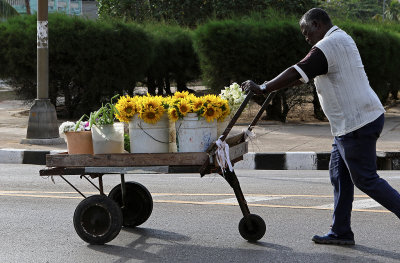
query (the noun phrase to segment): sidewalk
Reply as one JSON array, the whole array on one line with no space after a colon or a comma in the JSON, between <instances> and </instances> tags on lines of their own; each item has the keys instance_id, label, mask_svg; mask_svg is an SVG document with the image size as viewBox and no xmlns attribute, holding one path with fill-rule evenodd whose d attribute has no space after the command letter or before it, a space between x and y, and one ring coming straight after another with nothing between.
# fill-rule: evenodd
<instances>
[{"instance_id":1,"label":"sidewalk","mask_svg":"<svg viewBox=\"0 0 400 263\"><path fill-rule=\"evenodd\" d=\"M249 141L249 153L245 156L245 160L237 164L235 168L258 169L326 169L333 138L330 132L329 122L311 123L285 123L261 121L253 131L257 136ZM26 136L30 105L26 105L23 101L13 100L0 101L0 163L18 163L45 164L45 154L66 151L66 144L56 145L37 145L19 144ZM378 165L380 169L400 169L398 156L400 151L400 104L387 108L385 126L377 145L378 159ZM248 123L238 123L233 127L233 132L239 132L247 128Z\"/></svg>"}]
</instances>

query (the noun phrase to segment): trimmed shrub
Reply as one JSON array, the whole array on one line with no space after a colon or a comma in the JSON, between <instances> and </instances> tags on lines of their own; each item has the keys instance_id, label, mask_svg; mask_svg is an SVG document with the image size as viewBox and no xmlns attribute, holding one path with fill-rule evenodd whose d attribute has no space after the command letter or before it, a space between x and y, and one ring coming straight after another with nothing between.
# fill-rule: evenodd
<instances>
[{"instance_id":1,"label":"trimmed shrub","mask_svg":"<svg viewBox=\"0 0 400 263\"><path fill-rule=\"evenodd\" d=\"M388 98L390 92L396 94L400 87L400 76L397 71L400 67L400 34L391 31L383 30L379 25L371 24L367 24L363 25L354 23L347 22L339 25L343 29L352 36L356 43L358 48L371 86L377 94L382 102L385 103Z\"/></svg>"},{"instance_id":2,"label":"trimmed shrub","mask_svg":"<svg viewBox=\"0 0 400 263\"><path fill-rule=\"evenodd\" d=\"M294 64L304 57L310 49L300 31L297 21L261 20L248 19L240 21L236 20L212 21L196 29L196 47L199 53L203 75L203 81L216 92L234 81L240 83L245 80L251 79L258 83L271 79L288 67ZM368 24L364 25L349 22L338 24L353 37L357 44L371 85L383 103L387 100L389 93L396 94L400 86L400 75L397 71L400 67L400 36L397 32L380 30L377 26ZM282 91L272 102L275 106L273 119L284 121L288 112L287 97L289 93ZM260 103L264 100L260 98Z\"/></svg>"},{"instance_id":3,"label":"trimmed shrub","mask_svg":"<svg viewBox=\"0 0 400 263\"><path fill-rule=\"evenodd\" d=\"M116 94L122 94L126 92L132 92L137 82L144 78L146 70L150 63L152 51L152 44L147 34L139 27L133 24L113 23L96 22L58 15L49 21L50 59L54 58L55 70L52 76L54 81L66 80L61 86L62 93L65 97L66 106L70 107L69 111L76 109L80 112L87 112L99 107L99 103L108 102L110 97Z\"/></svg>"},{"instance_id":4,"label":"trimmed shrub","mask_svg":"<svg viewBox=\"0 0 400 263\"><path fill-rule=\"evenodd\" d=\"M309 48L296 24L284 21L239 21L227 20L225 21L214 21L206 24L200 27L196 30L196 47L199 53L202 68L204 76L203 79L213 90L218 91L225 86L234 81L240 83L245 80L251 79L257 82L261 82L274 77L286 68L300 60L306 53Z\"/></svg>"},{"instance_id":5,"label":"trimmed shrub","mask_svg":"<svg viewBox=\"0 0 400 263\"><path fill-rule=\"evenodd\" d=\"M200 69L198 57L193 46L192 32L177 26L173 26L161 24L148 24L143 27L150 36L151 34L154 47L154 51L151 64L147 71L147 77L145 81L147 85L150 94L155 94L156 87L158 90L158 94L163 94L163 90L165 89L166 93L171 93L170 88L171 82L175 82L179 91L187 89L186 84L189 82L199 79L200 75Z\"/></svg>"},{"instance_id":6,"label":"trimmed shrub","mask_svg":"<svg viewBox=\"0 0 400 263\"><path fill-rule=\"evenodd\" d=\"M16 16L7 20L6 22L0 23L0 61L1 65L0 70L0 78L4 79L17 88L17 93L23 93L25 97L32 98L36 98L36 17L32 16Z\"/></svg>"},{"instance_id":7,"label":"trimmed shrub","mask_svg":"<svg viewBox=\"0 0 400 263\"><path fill-rule=\"evenodd\" d=\"M153 47L149 37L140 27L133 24L95 22L75 17L57 14L50 14L49 19L49 96L53 104L57 106L64 104L70 116L77 115L97 109L104 102L108 102L110 97L118 93L132 92L137 82L143 79L151 61ZM0 58L5 66L0 68L0 77L7 79L12 84L17 87L20 94L27 98L34 98L36 93L36 18L32 16L21 16L9 20L1 25L0 36ZM63 97L64 102L57 102L57 97Z\"/></svg>"}]
</instances>

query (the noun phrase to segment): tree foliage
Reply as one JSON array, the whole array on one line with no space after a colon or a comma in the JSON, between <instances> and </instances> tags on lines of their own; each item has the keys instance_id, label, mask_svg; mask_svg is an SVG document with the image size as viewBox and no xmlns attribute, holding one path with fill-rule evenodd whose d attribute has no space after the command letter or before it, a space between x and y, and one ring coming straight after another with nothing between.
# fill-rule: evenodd
<instances>
[{"instance_id":1,"label":"tree foliage","mask_svg":"<svg viewBox=\"0 0 400 263\"><path fill-rule=\"evenodd\" d=\"M394 21L400 21L400 2L396 0L389 1L389 4L385 7L385 11L384 16L385 14L385 19L388 19Z\"/></svg>"},{"instance_id":2,"label":"tree foliage","mask_svg":"<svg viewBox=\"0 0 400 263\"><path fill-rule=\"evenodd\" d=\"M317 4L317 0L288 0L284 1L280 0L99 0L99 14L100 18L122 18L128 20L138 21L151 20L175 22L179 24L193 27L200 23L205 22L211 18L216 18L221 19L236 16L243 16L248 15L253 12L262 12L267 9L271 8L283 11L288 14L299 14L304 12Z\"/></svg>"},{"instance_id":3,"label":"tree foliage","mask_svg":"<svg viewBox=\"0 0 400 263\"><path fill-rule=\"evenodd\" d=\"M377 14L382 14L382 0L331 0L329 1L322 1L321 7L325 9L331 16L330 17L351 19L368 20L375 16Z\"/></svg>"}]
</instances>

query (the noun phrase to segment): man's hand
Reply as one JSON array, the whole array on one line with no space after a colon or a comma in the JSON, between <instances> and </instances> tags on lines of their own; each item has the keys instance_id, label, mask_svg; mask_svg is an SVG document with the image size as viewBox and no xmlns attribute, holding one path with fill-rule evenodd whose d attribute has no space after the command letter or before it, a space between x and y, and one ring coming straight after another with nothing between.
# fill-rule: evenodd
<instances>
[{"instance_id":1,"label":"man's hand","mask_svg":"<svg viewBox=\"0 0 400 263\"><path fill-rule=\"evenodd\" d=\"M255 94L261 95L264 94L264 89L261 88L260 85L259 85L255 83L251 80L247 80L241 84L241 89L247 93L250 91L254 93Z\"/></svg>"}]
</instances>

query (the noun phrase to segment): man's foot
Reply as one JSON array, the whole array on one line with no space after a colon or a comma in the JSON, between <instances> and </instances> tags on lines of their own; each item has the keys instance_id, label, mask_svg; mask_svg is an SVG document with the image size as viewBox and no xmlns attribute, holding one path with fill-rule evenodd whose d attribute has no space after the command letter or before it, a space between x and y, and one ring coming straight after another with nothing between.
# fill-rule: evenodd
<instances>
[{"instance_id":1,"label":"man's foot","mask_svg":"<svg viewBox=\"0 0 400 263\"><path fill-rule=\"evenodd\" d=\"M344 245L355 245L355 242L353 238L345 238L339 237L333 234L327 234L323 236L321 236L315 235L311 240L318 244L325 244Z\"/></svg>"}]
</instances>

